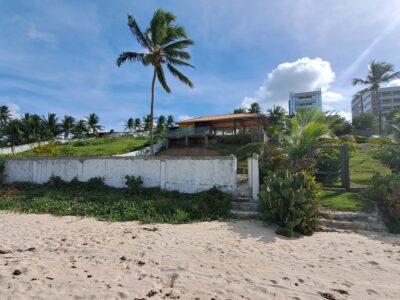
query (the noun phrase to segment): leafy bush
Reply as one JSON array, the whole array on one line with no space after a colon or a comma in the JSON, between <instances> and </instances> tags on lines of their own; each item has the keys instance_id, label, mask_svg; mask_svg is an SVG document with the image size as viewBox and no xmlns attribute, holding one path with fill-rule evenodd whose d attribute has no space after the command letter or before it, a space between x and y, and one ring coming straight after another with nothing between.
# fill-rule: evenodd
<instances>
[{"instance_id":1,"label":"leafy bush","mask_svg":"<svg viewBox=\"0 0 400 300\"><path fill-rule=\"evenodd\" d=\"M389 145L382 145L373 150L372 157L378 160L391 169L392 172L396 174L400 174L400 145L398 144L393 144Z\"/></svg>"},{"instance_id":2,"label":"leafy bush","mask_svg":"<svg viewBox=\"0 0 400 300\"><path fill-rule=\"evenodd\" d=\"M268 172L268 176L264 178L264 182L260 192L260 203L262 215L264 221L275 223L280 226L276 233L288 236L293 236L295 231L302 234L309 235L313 233L317 228L318 223L317 221L319 213L319 205L316 196L317 185L314 179L305 173L290 173L287 169L274 172Z\"/></svg>"},{"instance_id":3,"label":"leafy bush","mask_svg":"<svg viewBox=\"0 0 400 300\"><path fill-rule=\"evenodd\" d=\"M17 183L11 186L0 186L0 209L30 213L49 213L57 215L67 215L90 216L109 221L123 221L136 220L148 223L158 222L163 223L183 223L206 220L214 220L230 216L231 197L215 188L208 191L196 194L187 194L170 191L164 191L159 188L142 188L142 195L132 195L126 188L121 189L104 186L100 189L96 188L102 185L102 181L97 178L84 183L75 178L69 182L64 182L58 177L52 177L51 181L42 185L26 183ZM10 188L16 192L9 193Z\"/></svg>"},{"instance_id":4,"label":"leafy bush","mask_svg":"<svg viewBox=\"0 0 400 300\"><path fill-rule=\"evenodd\" d=\"M255 153L259 154L262 152L264 144L262 143L250 143L248 144L243 146L239 148L236 152L236 156L238 160L245 160L249 157L251 157L253 153Z\"/></svg>"},{"instance_id":5,"label":"leafy bush","mask_svg":"<svg viewBox=\"0 0 400 300\"><path fill-rule=\"evenodd\" d=\"M56 176L52 175L49 179L47 183L46 184L52 187L56 188L60 188L66 183L60 176Z\"/></svg>"},{"instance_id":6,"label":"leafy bush","mask_svg":"<svg viewBox=\"0 0 400 300\"><path fill-rule=\"evenodd\" d=\"M354 138L356 142L356 143L363 144L361 143L366 143L368 139L367 137L358 135L355 135Z\"/></svg>"},{"instance_id":7,"label":"leafy bush","mask_svg":"<svg viewBox=\"0 0 400 300\"><path fill-rule=\"evenodd\" d=\"M376 202L379 208L384 215L387 224L389 229L394 228L400 228L400 175L396 175L382 176L378 173L376 173L373 178L372 183L374 185L365 191L365 195Z\"/></svg>"},{"instance_id":8,"label":"leafy bush","mask_svg":"<svg viewBox=\"0 0 400 300\"><path fill-rule=\"evenodd\" d=\"M335 174L317 174L316 178L318 182L327 183L332 183L338 180L341 175L340 173L342 165L340 159L340 150L329 148L324 149L320 149L314 156L317 161L316 168L320 171L338 172Z\"/></svg>"},{"instance_id":9,"label":"leafy bush","mask_svg":"<svg viewBox=\"0 0 400 300\"><path fill-rule=\"evenodd\" d=\"M143 182L140 176L139 177L131 176L127 175L126 177L125 175L125 184L127 185L127 189L130 194L134 195L138 195L142 193L142 186Z\"/></svg>"},{"instance_id":10,"label":"leafy bush","mask_svg":"<svg viewBox=\"0 0 400 300\"><path fill-rule=\"evenodd\" d=\"M59 152L59 148L57 145L53 144L49 144L45 145L41 145L33 149L33 152L38 156L58 156Z\"/></svg>"},{"instance_id":11,"label":"leafy bush","mask_svg":"<svg viewBox=\"0 0 400 300\"><path fill-rule=\"evenodd\" d=\"M100 177L92 177L94 178L90 178L87 182L86 185L89 190L100 190L105 188L106 187L104 182L104 178Z\"/></svg>"}]
</instances>

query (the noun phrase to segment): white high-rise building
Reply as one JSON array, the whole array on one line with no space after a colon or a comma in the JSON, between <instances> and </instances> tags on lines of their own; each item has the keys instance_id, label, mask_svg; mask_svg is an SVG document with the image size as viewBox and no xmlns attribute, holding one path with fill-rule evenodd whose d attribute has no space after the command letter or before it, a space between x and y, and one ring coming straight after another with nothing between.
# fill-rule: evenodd
<instances>
[{"instance_id":1,"label":"white high-rise building","mask_svg":"<svg viewBox=\"0 0 400 300\"><path fill-rule=\"evenodd\" d=\"M299 109L304 109L317 108L322 111L322 98L321 91L319 88L318 90L307 92L290 92L289 107L289 114L292 115Z\"/></svg>"},{"instance_id":2,"label":"white high-rise building","mask_svg":"<svg viewBox=\"0 0 400 300\"><path fill-rule=\"evenodd\" d=\"M381 103L382 114L382 118L383 124L385 121L385 115L395 108L400 108L400 86L398 87L388 87L379 89L379 99L372 98L372 92L368 92L362 95L354 95L352 102L352 115L353 119L358 116L364 113L371 113L379 118L380 107L379 102Z\"/></svg>"}]
</instances>

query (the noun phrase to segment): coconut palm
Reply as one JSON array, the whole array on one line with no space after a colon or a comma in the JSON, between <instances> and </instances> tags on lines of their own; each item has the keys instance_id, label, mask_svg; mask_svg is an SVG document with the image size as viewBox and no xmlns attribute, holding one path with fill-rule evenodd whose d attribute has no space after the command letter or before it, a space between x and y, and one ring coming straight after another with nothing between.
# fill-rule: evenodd
<instances>
[{"instance_id":1,"label":"coconut palm","mask_svg":"<svg viewBox=\"0 0 400 300\"><path fill-rule=\"evenodd\" d=\"M135 123L133 118L129 118L125 123L124 127L124 131L127 130L129 130L129 132L132 132L135 126Z\"/></svg>"},{"instance_id":2,"label":"coconut palm","mask_svg":"<svg viewBox=\"0 0 400 300\"><path fill-rule=\"evenodd\" d=\"M260 103L255 102L253 103L252 103L248 111L249 113L256 114L260 114L261 112L261 108L259 104Z\"/></svg>"},{"instance_id":3,"label":"coconut palm","mask_svg":"<svg viewBox=\"0 0 400 300\"><path fill-rule=\"evenodd\" d=\"M150 115L147 115L147 116L143 118L143 128L145 131L149 131L152 126L152 119Z\"/></svg>"},{"instance_id":4,"label":"coconut palm","mask_svg":"<svg viewBox=\"0 0 400 300\"><path fill-rule=\"evenodd\" d=\"M172 115L170 115L167 117L167 121L166 123L168 128L172 127L175 123L174 118Z\"/></svg>"},{"instance_id":5,"label":"coconut palm","mask_svg":"<svg viewBox=\"0 0 400 300\"><path fill-rule=\"evenodd\" d=\"M48 113L47 117L43 116L42 117L42 122L44 131L44 135L46 139L52 139L57 137L61 132L61 128L59 123L58 122L58 118L55 113Z\"/></svg>"},{"instance_id":6,"label":"coconut palm","mask_svg":"<svg viewBox=\"0 0 400 300\"><path fill-rule=\"evenodd\" d=\"M135 131L137 131L141 129L141 120L140 118L136 118L134 122Z\"/></svg>"},{"instance_id":7,"label":"coconut palm","mask_svg":"<svg viewBox=\"0 0 400 300\"><path fill-rule=\"evenodd\" d=\"M400 78L400 72L394 72L394 66L385 62L377 62L373 60L368 67L369 71L366 78L354 78L352 82L354 86L355 85L360 84L369 86L358 93L361 95L367 92L371 92L373 98L378 105L379 123L379 134L382 134L382 112L381 101L379 95L379 89L381 84L392 80L396 78Z\"/></svg>"},{"instance_id":8,"label":"coconut palm","mask_svg":"<svg viewBox=\"0 0 400 300\"><path fill-rule=\"evenodd\" d=\"M162 132L166 124L166 120L165 116L161 115L162 116L159 116L157 120L157 124L156 128L158 132Z\"/></svg>"},{"instance_id":9,"label":"coconut palm","mask_svg":"<svg viewBox=\"0 0 400 300\"><path fill-rule=\"evenodd\" d=\"M14 119L10 121L5 125L3 133L6 138L7 142L8 142L13 146L17 145L22 144L24 140L23 131L23 126L20 120L16 119Z\"/></svg>"},{"instance_id":10,"label":"coconut palm","mask_svg":"<svg viewBox=\"0 0 400 300\"><path fill-rule=\"evenodd\" d=\"M86 123L89 130L90 131L96 136L97 136L99 130L101 130L104 128L99 123L100 120L97 114L93 113L91 113L86 119Z\"/></svg>"},{"instance_id":11,"label":"coconut palm","mask_svg":"<svg viewBox=\"0 0 400 300\"><path fill-rule=\"evenodd\" d=\"M72 133L72 130L75 122L75 118L71 116L67 115L65 115L61 121L61 127L62 131L64 134L64 139L68 139L70 134Z\"/></svg>"},{"instance_id":12,"label":"coconut palm","mask_svg":"<svg viewBox=\"0 0 400 300\"><path fill-rule=\"evenodd\" d=\"M267 112L269 119L269 124L272 126L277 125L281 125L285 123L286 116L286 112L285 109L278 105L276 107L274 104L273 108L267 110Z\"/></svg>"},{"instance_id":13,"label":"coconut palm","mask_svg":"<svg viewBox=\"0 0 400 300\"><path fill-rule=\"evenodd\" d=\"M72 129L72 132L76 138L83 138L89 131L88 126L86 120L78 120L74 125Z\"/></svg>"},{"instance_id":14,"label":"coconut palm","mask_svg":"<svg viewBox=\"0 0 400 300\"><path fill-rule=\"evenodd\" d=\"M153 72L151 88L150 122L149 126L150 136L151 154L154 155L153 146L153 122L154 100L154 93L156 78L165 91L170 94L171 90L166 81L163 65L166 65L171 74L176 77L182 82L190 87L194 87L190 79L176 69L175 66L183 66L194 67L187 62L191 57L187 51L184 51L187 47L193 44L192 40L188 39L187 34L183 27L174 24L176 17L172 13L163 11L162 9L158 9L154 14L149 26L145 31L142 31L136 21L132 16L128 15L128 26L140 45L146 50L142 53L134 52L122 52L117 60L117 65L120 66L127 61L134 62L140 62L145 66L151 65L153 68Z\"/></svg>"},{"instance_id":15,"label":"coconut palm","mask_svg":"<svg viewBox=\"0 0 400 300\"><path fill-rule=\"evenodd\" d=\"M293 161L298 159L302 159L307 153L308 148L316 144L323 136L331 133L329 124L326 120L324 113L323 113L317 109L310 109L308 110L302 109L297 111L294 117L288 120L288 127L281 136L282 140L283 146L288 156L289 160Z\"/></svg>"},{"instance_id":16,"label":"coconut palm","mask_svg":"<svg viewBox=\"0 0 400 300\"><path fill-rule=\"evenodd\" d=\"M11 120L12 116L11 112L7 106L6 105L2 105L1 107L0 105L0 125L3 125L7 123Z\"/></svg>"}]
</instances>

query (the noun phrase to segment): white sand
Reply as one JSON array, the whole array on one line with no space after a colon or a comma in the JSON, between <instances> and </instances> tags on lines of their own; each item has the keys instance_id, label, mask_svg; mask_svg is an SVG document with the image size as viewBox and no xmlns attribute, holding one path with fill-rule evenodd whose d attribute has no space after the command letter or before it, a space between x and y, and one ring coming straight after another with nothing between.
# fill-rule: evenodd
<instances>
[{"instance_id":1,"label":"white sand","mask_svg":"<svg viewBox=\"0 0 400 300\"><path fill-rule=\"evenodd\" d=\"M111 224L90 219L73 217L55 217L47 215L19 215L0 213L0 250L10 250L12 253L0 254L0 299L125 299L179 299L246 299L324 299L319 293L329 293L336 299L400 299L400 237L368 233L317 233L313 236L296 239L287 239L276 235L272 228L265 228L261 223L248 221L232 222L211 222L183 225L141 225L136 222L116 223ZM333 289L347 291L349 295L341 294ZM22 271L20 275L11 275L16 270ZM146 231L145 228L157 228L157 231Z\"/></svg>"}]
</instances>

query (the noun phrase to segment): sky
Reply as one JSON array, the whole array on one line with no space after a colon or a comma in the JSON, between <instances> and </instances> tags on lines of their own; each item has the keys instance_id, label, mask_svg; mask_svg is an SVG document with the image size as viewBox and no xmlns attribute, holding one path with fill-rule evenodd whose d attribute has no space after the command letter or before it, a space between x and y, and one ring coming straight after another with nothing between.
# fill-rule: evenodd
<instances>
[{"instance_id":1,"label":"sky","mask_svg":"<svg viewBox=\"0 0 400 300\"><path fill-rule=\"evenodd\" d=\"M141 118L150 112L151 68L129 63L118 68L115 62L121 51L142 51L127 27L127 14L133 15L143 29L147 27L155 9L162 8L175 14L177 23L185 27L189 36L195 43L190 49L196 69L181 69L195 84L192 90L170 75L166 75L173 92L167 94L158 84L155 99L155 115L173 115L176 120L199 116L231 113L234 109L258 100L264 111L276 104L286 108L290 91L300 92L321 88L323 93L323 109L337 112L351 119L351 97L360 87L352 87L351 78L366 76L370 60L385 61L394 64L396 70L400 70L400 0L339 0L331 1L309 0L190 0L112 0L0 0L0 105L7 104L16 116L26 112L45 115L49 112L83 118L91 113L97 113L106 129L122 130L124 121L130 117ZM400 85L400 80L395 80L389 86Z\"/></svg>"}]
</instances>

